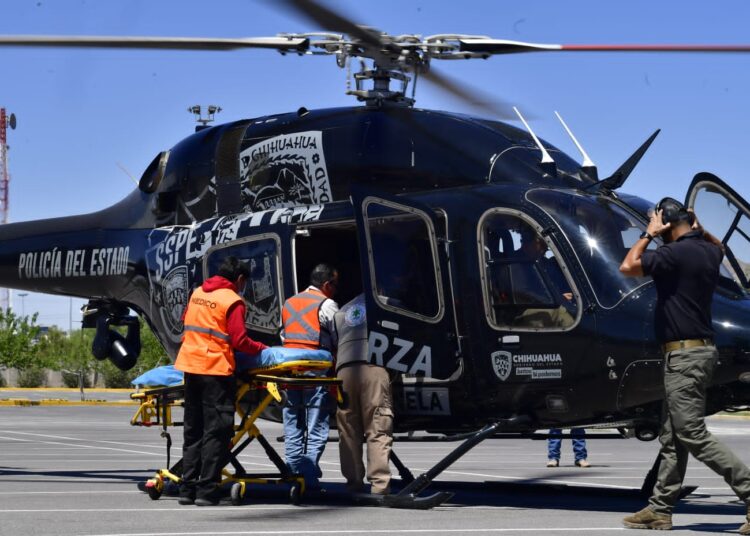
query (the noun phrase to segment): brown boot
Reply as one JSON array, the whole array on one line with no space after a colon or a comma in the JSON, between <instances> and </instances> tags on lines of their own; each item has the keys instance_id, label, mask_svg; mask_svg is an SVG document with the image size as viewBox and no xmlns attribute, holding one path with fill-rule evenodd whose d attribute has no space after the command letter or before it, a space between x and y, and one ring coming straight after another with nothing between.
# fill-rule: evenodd
<instances>
[{"instance_id":1,"label":"brown boot","mask_svg":"<svg viewBox=\"0 0 750 536\"><path fill-rule=\"evenodd\" d=\"M750 504L748 504L747 507L746 519L743 525L738 530L739 534L746 535L750 535Z\"/></svg>"},{"instance_id":2,"label":"brown boot","mask_svg":"<svg viewBox=\"0 0 750 536\"><path fill-rule=\"evenodd\" d=\"M643 529L666 530L671 530L672 524L671 514L662 514L654 512L649 506L640 511L623 519L624 526L627 528Z\"/></svg>"}]
</instances>

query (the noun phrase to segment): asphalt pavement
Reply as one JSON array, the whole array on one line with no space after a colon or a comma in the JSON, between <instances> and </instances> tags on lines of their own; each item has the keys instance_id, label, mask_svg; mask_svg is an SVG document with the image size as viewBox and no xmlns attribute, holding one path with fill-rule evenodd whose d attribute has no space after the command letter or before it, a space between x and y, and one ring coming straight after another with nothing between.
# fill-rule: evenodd
<instances>
[{"instance_id":1,"label":"asphalt pavement","mask_svg":"<svg viewBox=\"0 0 750 536\"><path fill-rule=\"evenodd\" d=\"M620 518L645 506L637 491L658 450L657 442L644 443L637 440L589 439L589 469L575 468L569 441L564 442L560 468L546 468L546 443L540 440L494 439L484 442L444 472L426 492L451 491L456 494L448 503L428 511L353 506L345 494L339 470L337 443L329 443L321 463L324 473L325 492L308 495L300 506L288 505L286 486L249 488L245 503L237 507L226 502L216 507L179 506L175 497L166 495L155 501L136 488L166 463L165 441L157 428L132 427L128 424L136 407L122 404L86 406L49 405L27 406L0 406L0 535L112 535L167 535L418 534L606 534L623 530ZM674 516L676 534L733 533L741 524L745 511L721 477L691 459L686 482L700 488L679 505ZM426 470L458 444L397 442L394 449L415 475ZM747 441L750 434L750 420L716 417L709 419L710 429L748 463ZM241 463L250 471L270 471L274 469L263 451L253 443L240 456ZM261 422L259 426L274 446L283 451L276 439L282 433L280 424ZM173 429L172 460L180 456L181 429Z\"/></svg>"}]
</instances>

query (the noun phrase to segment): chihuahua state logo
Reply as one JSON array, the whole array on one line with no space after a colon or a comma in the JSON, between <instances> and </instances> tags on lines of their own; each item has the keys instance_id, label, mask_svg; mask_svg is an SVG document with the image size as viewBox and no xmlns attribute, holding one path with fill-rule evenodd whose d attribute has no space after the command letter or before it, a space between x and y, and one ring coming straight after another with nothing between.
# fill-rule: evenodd
<instances>
[{"instance_id":1,"label":"chihuahua state logo","mask_svg":"<svg viewBox=\"0 0 750 536\"><path fill-rule=\"evenodd\" d=\"M494 372L501 381L505 381L509 377L512 370L512 357L511 353L504 351L497 351L491 354L492 363Z\"/></svg>"},{"instance_id":2,"label":"chihuahua state logo","mask_svg":"<svg viewBox=\"0 0 750 536\"><path fill-rule=\"evenodd\" d=\"M308 131L280 135L264 140L245 149L240 154L240 170L243 206L249 211L256 212L275 208L327 203L333 200L323 148L322 131Z\"/></svg>"}]
</instances>

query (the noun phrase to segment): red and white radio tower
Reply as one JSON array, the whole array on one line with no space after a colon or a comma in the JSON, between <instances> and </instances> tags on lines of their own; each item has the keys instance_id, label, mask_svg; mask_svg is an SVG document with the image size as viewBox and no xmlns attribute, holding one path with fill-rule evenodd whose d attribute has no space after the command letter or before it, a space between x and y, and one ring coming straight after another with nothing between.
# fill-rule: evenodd
<instances>
[{"instance_id":1,"label":"red and white radio tower","mask_svg":"<svg viewBox=\"0 0 750 536\"><path fill-rule=\"evenodd\" d=\"M7 159L8 148L7 141L7 127L10 126L14 130L16 125L16 119L14 113L7 117L5 108L0 108L0 224L4 224L8 222L9 203L9 186L10 176L8 172ZM0 310L6 310L10 305L8 289L2 288L0 291Z\"/></svg>"}]
</instances>

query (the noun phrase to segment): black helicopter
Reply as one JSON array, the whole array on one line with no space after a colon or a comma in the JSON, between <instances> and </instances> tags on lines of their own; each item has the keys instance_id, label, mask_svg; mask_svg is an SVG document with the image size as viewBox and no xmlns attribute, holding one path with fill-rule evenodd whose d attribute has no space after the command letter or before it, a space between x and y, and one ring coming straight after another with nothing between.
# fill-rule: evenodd
<instances>
[{"instance_id":1,"label":"black helicopter","mask_svg":"<svg viewBox=\"0 0 750 536\"><path fill-rule=\"evenodd\" d=\"M84 215L0 226L0 286L88 298L84 325L98 329L93 353L127 369L136 362L139 344L134 310L147 322L172 357L181 340L181 318L190 290L214 273L225 255L245 258L253 270L247 294L247 328L254 338L277 344L282 302L302 287L313 265L325 260L341 271L340 304L365 292L372 360L401 374L396 391L398 430L470 435L469 447L497 432L527 433L541 428L596 425L633 428L640 439L655 438L661 399L661 355L652 331L655 290L649 278L629 279L619 274L618 264L645 227L651 202L618 191L655 138L656 132L609 177L602 179L583 151L583 165L526 130L495 120L415 108L406 87L413 77L427 80L464 99L472 97L462 87L430 70L431 61L525 52L620 50L624 47L541 45L462 35L391 36L355 24L321 4L308 0L285 3L336 34L299 34L235 40L215 39L0 36L0 46L49 46L219 50L268 47L289 54L329 54L343 67L354 58L372 59L372 66L354 75L355 89L349 91L364 105L346 108L296 111L203 128L153 159L132 194L110 208ZM686 199L713 232L722 237L729 253L712 311L721 359L709 397L708 413L738 408L750 402L750 314L748 252L750 206L717 177L703 172L694 179ZM629 46L626 50L749 52L750 46ZM128 325L126 337L111 327Z\"/></svg>"}]
</instances>

